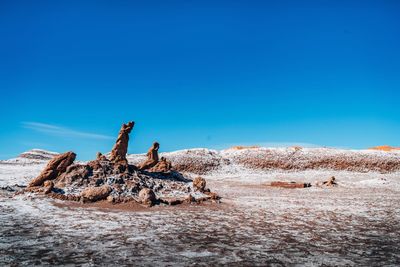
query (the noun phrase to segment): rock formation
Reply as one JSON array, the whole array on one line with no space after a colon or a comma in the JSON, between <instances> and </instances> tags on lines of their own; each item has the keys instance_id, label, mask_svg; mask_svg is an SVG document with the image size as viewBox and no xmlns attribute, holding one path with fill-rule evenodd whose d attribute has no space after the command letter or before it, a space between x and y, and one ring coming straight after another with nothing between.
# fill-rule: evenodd
<instances>
[{"instance_id":1,"label":"rock formation","mask_svg":"<svg viewBox=\"0 0 400 267\"><path fill-rule=\"evenodd\" d=\"M204 178L200 177L196 177L193 181L193 187L197 190L201 192L204 192L205 190L206 184L206 180Z\"/></svg>"},{"instance_id":2,"label":"rock formation","mask_svg":"<svg viewBox=\"0 0 400 267\"><path fill-rule=\"evenodd\" d=\"M161 157L159 162L152 168L149 170L152 172L159 172L166 173L171 171L172 170L172 166L171 162L166 159L165 157Z\"/></svg>"},{"instance_id":3,"label":"rock formation","mask_svg":"<svg viewBox=\"0 0 400 267\"><path fill-rule=\"evenodd\" d=\"M54 185L53 181L49 180L48 180L46 181L45 181L43 185L44 187L44 193L47 194L51 192L52 192L52 191L54 187Z\"/></svg>"},{"instance_id":4,"label":"rock formation","mask_svg":"<svg viewBox=\"0 0 400 267\"><path fill-rule=\"evenodd\" d=\"M73 163L76 156L72 151L60 155L51 160L41 174L31 181L29 188L24 189L24 192L40 193L55 199L74 201L93 202L107 199L108 202L113 204L124 203L133 201L150 206L157 204L173 205L194 202L198 203L212 199L218 199L217 195L205 188L205 179L195 183L198 192L188 200L180 197L189 195L193 190L190 184L191 180L184 177L184 175L172 169L171 163L164 158L159 159L158 153L159 145L156 141L147 153L148 159L138 167L128 164L126 157L128 147L129 135L134 125L133 121L122 125L118 138L114 146L109 159L100 153L97 153L96 159L87 163Z\"/></svg>"},{"instance_id":5,"label":"rock formation","mask_svg":"<svg viewBox=\"0 0 400 267\"><path fill-rule=\"evenodd\" d=\"M148 188L144 188L139 192L138 199L139 197L139 202L145 205L151 206L155 203L156 199L156 197L153 191L154 190L152 190Z\"/></svg>"},{"instance_id":6,"label":"rock formation","mask_svg":"<svg viewBox=\"0 0 400 267\"><path fill-rule=\"evenodd\" d=\"M122 125L117 139L115 144L111 152L110 159L112 162L127 165L128 163L126 157L127 151L128 149L129 135L134 126L134 122L132 121Z\"/></svg>"},{"instance_id":7,"label":"rock formation","mask_svg":"<svg viewBox=\"0 0 400 267\"><path fill-rule=\"evenodd\" d=\"M59 175L65 172L67 168L68 167L73 163L76 157L76 154L72 152L66 152L55 157L48 163L45 169L41 172L39 176L34 179L29 183L29 187L37 186L41 186L46 180L52 180L56 179Z\"/></svg>"},{"instance_id":8,"label":"rock formation","mask_svg":"<svg viewBox=\"0 0 400 267\"><path fill-rule=\"evenodd\" d=\"M89 187L82 191L81 193L81 197L82 197L84 201L91 201L91 202L105 199L108 197L112 190L112 188L108 185L102 185L104 186L96 187Z\"/></svg>"},{"instance_id":9,"label":"rock formation","mask_svg":"<svg viewBox=\"0 0 400 267\"><path fill-rule=\"evenodd\" d=\"M146 170L156 166L159 161L158 151L159 149L159 144L158 142L154 142L152 146L147 153L147 160L140 165L139 169L142 170Z\"/></svg>"},{"instance_id":10,"label":"rock formation","mask_svg":"<svg viewBox=\"0 0 400 267\"><path fill-rule=\"evenodd\" d=\"M274 181L275 182L271 182L270 186L274 187L289 188L304 188L311 187L311 184L309 183L304 183L290 182Z\"/></svg>"},{"instance_id":11,"label":"rock formation","mask_svg":"<svg viewBox=\"0 0 400 267\"><path fill-rule=\"evenodd\" d=\"M323 186L332 187L337 186L336 179L333 175L328 181L324 181L322 184Z\"/></svg>"}]
</instances>

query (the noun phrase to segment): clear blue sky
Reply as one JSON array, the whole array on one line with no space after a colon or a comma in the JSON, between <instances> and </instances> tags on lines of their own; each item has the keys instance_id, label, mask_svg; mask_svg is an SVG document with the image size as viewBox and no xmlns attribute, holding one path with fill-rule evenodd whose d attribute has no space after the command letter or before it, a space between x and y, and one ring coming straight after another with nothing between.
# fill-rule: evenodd
<instances>
[{"instance_id":1,"label":"clear blue sky","mask_svg":"<svg viewBox=\"0 0 400 267\"><path fill-rule=\"evenodd\" d=\"M223 148L236 144L269 144L303 143L350 148L362 148L385 144L400 146L400 1L128 1L12 1L0 1L0 158L8 158L32 148L41 148L60 152L71 150L77 152L80 159L94 158L96 151L109 152L122 122L133 120L137 123L131 137L129 153L144 153L154 140L159 140L162 152L193 147Z\"/></svg>"}]
</instances>

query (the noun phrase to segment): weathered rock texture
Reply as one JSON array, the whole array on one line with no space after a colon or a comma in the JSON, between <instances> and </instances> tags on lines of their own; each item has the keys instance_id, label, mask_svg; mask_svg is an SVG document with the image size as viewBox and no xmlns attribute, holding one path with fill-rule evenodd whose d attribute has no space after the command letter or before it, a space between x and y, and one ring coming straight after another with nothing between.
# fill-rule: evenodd
<instances>
[{"instance_id":1,"label":"weathered rock texture","mask_svg":"<svg viewBox=\"0 0 400 267\"><path fill-rule=\"evenodd\" d=\"M60 174L64 173L69 166L73 163L76 157L76 154L72 152L66 152L55 157L47 164L46 168L42 171L40 175L31 181L29 185L30 187L35 186L40 186L47 180L53 180L57 178Z\"/></svg>"},{"instance_id":2,"label":"weathered rock texture","mask_svg":"<svg viewBox=\"0 0 400 267\"><path fill-rule=\"evenodd\" d=\"M126 156L128 149L129 135L132 130L134 126L134 122L132 121L122 125L117 139L115 144L111 152L110 159L113 163L127 164Z\"/></svg>"},{"instance_id":3,"label":"weathered rock texture","mask_svg":"<svg viewBox=\"0 0 400 267\"><path fill-rule=\"evenodd\" d=\"M159 172L166 173L172 171L172 166L171 162L166 159L165 157L161 157L160 161L153 167L149 170L152 172Z\"/></svg>"},{"instance_id":4,"label":"weathered rock texture","mask_svg":"<svg viewBox=\"0 0 400 267\"><path fill-rule=\"evenodd\" d=\"M155 166L156 166L159 161L158 151L159 149L159 144L158 142L154 142L152 146L147 153L147 160L141 164L139 168L142 170L150 169L151 168Z\"/></svg>"},{"instance_id":5,"label":"weathered rock texture","mask_svg":"<svg viewBox=\"0 0 400 267\"><path fill-rule=\"evenodd\" d=\"M91 187L87 188L81 192L81 196L84 200L89 201L96 201L106 199L112 191L112 188L108 185L102 185L104 186L96 187Z\"/></svg>"},{"instance_id":6,"label":"weathered rock texture","mask_svg":"<svg viewBox=\"0 0 400 267\"><path fill-rule=\"evenodd\" d=\"M148 188L144 188L139 192L138 199L139 197L139 202L146 205L151 206L155 203L156 199L156 196L152 190Z\"/></svg>"}]
</instances>

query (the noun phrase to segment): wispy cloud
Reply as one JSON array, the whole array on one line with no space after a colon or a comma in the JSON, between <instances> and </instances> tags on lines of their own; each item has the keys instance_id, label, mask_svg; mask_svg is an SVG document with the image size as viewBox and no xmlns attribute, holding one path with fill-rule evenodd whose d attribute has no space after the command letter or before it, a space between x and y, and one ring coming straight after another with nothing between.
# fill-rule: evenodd
<instances>
[{"instance_id":1,"label":"wispy cloud","mask_svg":"<svg viewBox=\"0 0 400 267\"><path fill-rule=\"evenodd\" d=\"M51 135L69 137L77 137L82 138L101 139L106 140L115 139L111 136L98 134L79 131L71 129L64 127L48 124L36 122L22 122L22 126L25 128Z\"/></svg>"}]
</instances>

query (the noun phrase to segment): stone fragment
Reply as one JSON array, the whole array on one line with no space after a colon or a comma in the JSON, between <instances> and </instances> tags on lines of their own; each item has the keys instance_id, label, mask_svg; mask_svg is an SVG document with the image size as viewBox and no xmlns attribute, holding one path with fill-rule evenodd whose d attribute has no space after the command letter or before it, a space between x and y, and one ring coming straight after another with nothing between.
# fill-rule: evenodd
<instances>
[{"instance_id":1,"label":"stone fragment","mask_svg":"<svg viewBox=\"0 0 400 267\"><path fill-rule=\"evenodd\" d=\"M193 181L193 187L197 190L201 192L204 192L205 190L206 184L206 180L203 178L199 176L200 177L196 177Z\"/></svg>"}]
</instances>

